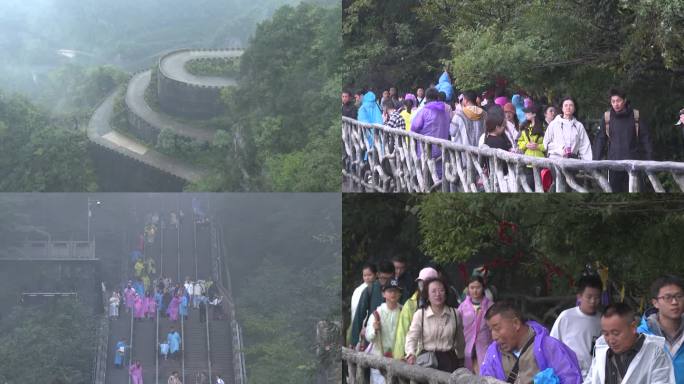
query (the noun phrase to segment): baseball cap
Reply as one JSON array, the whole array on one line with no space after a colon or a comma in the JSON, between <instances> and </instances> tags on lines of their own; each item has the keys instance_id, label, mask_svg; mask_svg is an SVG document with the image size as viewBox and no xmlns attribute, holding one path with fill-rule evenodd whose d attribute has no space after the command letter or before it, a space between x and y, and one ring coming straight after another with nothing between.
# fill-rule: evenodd
<instances>
[{"instance_id":1,"label":"baseball cap","mask_svg":"<svg viewBox=\"0 0 684 384\"><path fill-rule=\"evenodd\" d=\"M399 283L398 279L394 278L389 280L388 280L386 284L382 287L382 291L384 291L388 289L396 289L400 291L403 290Z\"/></svg>"},{"instance_id":2,"label":"baseball cap","mask_svg":"<svg viewBox=\"0 0 684 384\"><path fill-rule=\"evenodd\" d=\"M426 280L430 278L438 278L438 273L435 269L430 267L426 267L421 270L418 277L415 281L422 280Z\"/></svg>"}]
</instances>

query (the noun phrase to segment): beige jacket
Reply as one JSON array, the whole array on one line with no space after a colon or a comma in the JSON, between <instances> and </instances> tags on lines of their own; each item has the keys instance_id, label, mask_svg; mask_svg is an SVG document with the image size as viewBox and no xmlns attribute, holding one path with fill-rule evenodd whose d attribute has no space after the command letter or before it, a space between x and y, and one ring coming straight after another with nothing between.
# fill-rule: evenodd
<instances>
[{"instance_id":1,"label":"beige jacket","mask_svg":"<svg viewBox=\"0 0 684 384\"><path fill-rule=\"evenodd\" d=\"M441 314L437 315L433 312L431 307L417 310L414 314L409 331L406 337L405 348L406 355L412 355L416 356L421 350L432 351L448 351L453 349L459 358L463 358L465 344L462 319L455 308L445 306ZM421 346L421 333L422 335L423 344Z\"/></svg>"}]
</instances>

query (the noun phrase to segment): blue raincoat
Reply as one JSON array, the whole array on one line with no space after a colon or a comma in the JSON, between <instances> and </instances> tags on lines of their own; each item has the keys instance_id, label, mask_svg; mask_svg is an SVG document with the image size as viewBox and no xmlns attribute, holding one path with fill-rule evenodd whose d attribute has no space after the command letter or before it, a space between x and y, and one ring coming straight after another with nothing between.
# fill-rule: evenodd
<instances>
[{"instance_id":1,"label":"blue raincoat","mask_svg":"<svg viewBox=\"0 0 684 384\"><path fill-rule=\"evenodd\" d=\"M523 112L524 106L524 100L520 95L516 94L512 96L511 104L512 103L513 104L516 110L516 114L518 118L520 124L521 124L526 121L526 119L524 111Z\"/></svg>"},{"instance_id":2,"label":"blue raincoat","mask_svg":"<svg viewBox=\"0 0 684 384\"><path fill-rule=\"evenodd\" d=\"M684 382L684 347L680 347L674 355L670 351L666 343L665 349L668 355L672 360L676 382L679 383ZM653 308L644 313L639 326L636 332L651 335L663 336L661 329L655 329L653 328L660 328L655 325L652 327L649 323L649 317L653 316L657 316L657 309Z\"/></svg>"},{"instance_id":3,"label":"blue raincoat","mask_svg":"<svg viewBox=\"0 0 684 384\"><path fill-rule=\"evenodd\" d=\"M118 341L115 347L114 360L114 364L117 366L122 366L124 361L126 345L127 344L123 341Z\"/></svg>"},{"instance_id":4,"label":"blue raincoat","mask_svg":"<svg viewBox=\"0 0 684 384\"><path fill-rule=\"evenodd\" d=\"M363 96L361 105L358 111L358 121L370 124L383 124L382 112L376 102L376 95L370 91ZM373 147L374 143L374 129L370 129L367 134L368 147ZM367 160L367 152L364 156L364 160Z\"/></svg>"},{"instance_id":5,"label":"blue raincoat","mask_svg":"<svg viewBox=\"0 0 684 384\"><path fill-rule=\"evenodd\" d=\"M181 338L178 332L174 331L175 332L170 332L167 336L167 342L169 345L169 350L172 354L176 352L180 349Z\"/></svg>"},{"instance_id":6,"label":"blue raincoat","mask_svg":"<svg viewBox=\"0 0 684 384\"><path fill-rule=\"evenodd\" d=\"M449 101L453 100L454 90L451 81L447 72L443 72L438 81L436 88L437 90L446 94L446 101Z\"/></svg>"},{"instance_id":7,"label":"blue raincoat","mask_svg":"<svg viewBox=\"0 0 684 384\"><path fill-rule=\"evenodd\" d=\"M183 295L180 302L179 309L179 314L184 317L188 315L188 300L186 295Z\"/></svg>"}]
</instances>

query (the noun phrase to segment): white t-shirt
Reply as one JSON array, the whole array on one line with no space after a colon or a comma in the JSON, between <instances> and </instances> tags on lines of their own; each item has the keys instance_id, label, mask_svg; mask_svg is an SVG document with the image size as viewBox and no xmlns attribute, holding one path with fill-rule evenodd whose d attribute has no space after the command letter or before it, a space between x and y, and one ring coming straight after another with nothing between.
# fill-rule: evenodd
<instances>
[{"instance_id":1,"label":"white t-shirt","mask_svg":"<svg viewBox=\"0 0 684 384\"><path fill-rule=\"evenodd\" d=\"M364 282L355 289L352 295L351 302L351 315L352 323L354 318L356 310L358 306L359 301L363 292L366 288L367 284Z\"/></svg>"},{"instance_id":2,"label":"white t-shirt","mask_svg":"<svg viewBox=\"0 0 684 384\"><path fill-rule=\"evenodd\" d=\"M577 356L583 378L588 374L592 360L592 347L595 342L601 335L600 314L598 313L592 316L584 314L577 306L563 311L556 320L549 335L561 341L574 351Z\"/></svg>"}]
</instances>

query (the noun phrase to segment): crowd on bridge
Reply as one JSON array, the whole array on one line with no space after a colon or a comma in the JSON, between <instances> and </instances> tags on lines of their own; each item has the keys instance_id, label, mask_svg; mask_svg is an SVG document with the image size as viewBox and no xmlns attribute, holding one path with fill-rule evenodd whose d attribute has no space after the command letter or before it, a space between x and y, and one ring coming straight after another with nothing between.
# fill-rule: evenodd
<instances>
[{"instance_id":1,"label":"crowd on bridge","mask_svg":"<svg viewBox=\"0 0 684 384\"><path fill-rule=\"evenodd\" d=\"M351 324L347 337L349 347L362 352L448 372L464 367L478 375L492 377L510 383L614 384L684 383L684 281L677 276L667 275L654 280L650 289L652 307L639 316L636 309L623 302L612 302L604 289L605 283L598 273L588 271L576 283L576 305L561 312L550 329L526 317L520 307L509 300L498 300L496 287L488 285L488 268L477 268L464 282L465 289L460 291L451 284L440 267L435 265L423 267L415 281L408 271L405 258L398 257L375 264L364 264L362 275L363 281L354 291L351 298ZM385 379L379 370L371 369L371 384L385 384ZM355 381L350 369L350 383Z\"/></svg>"},{"instance_id":2,"label":"crowd on bridge","mask_svg":"<svg viewBox=\"0 0 684 384\"><path fill-rule=\"evenodd\" d=\"M639 110L635 109L624 91L617 88L610 89L607 96L611 107L601 116L599 127L592 144L584 124L575 117L578 107L577 101L571 96L561 99L559 105L542 104L521 92L510 96L502 86L480 93L473 90L456 91L446 70L436 85L432 84L426 89L420 87L401 96L396 87L383 90L379 100L374 91L366 89L354 92L348 90L342 91L342 115L368 124L379 124L469 146L494 148L535 157L622 160L650 160L654 158L650 130ZM608 177L613 192L626 192L628 188L628 172L610 170ZM437 178L442 178L441 148L433 146L430 156L436 160ZM542 170L542 179L546 191L552 182L551 170ZM525 168L528 185L534 185L532 167ZM679 113L679 125L684 136L684 107ZM374 137L370 130L366 138L369 147L373 147ZM415 155L420 156L421 149L417 146Z\"/></svg>"},{"instance_id":3,"label":"crowd on bridge","mask_svg":"<svg viewBox=\"0 0 684 384\"><path fill-rule=\"evenodd\" d=\"M204 324L210 311L214 320L222 320L226 316L222 307L223 298L214 282L210 279L201 279L193 280L188 276L181 282L157 272L153 257L146 255L146 244L155 244L157 229L161 223L158 214L147 215L144 231L140 234L135 248L131 253L131 269L135 278L123 283L121 287L112 290L108 305L108 313L111 320L119 319L123 309L137 322L149 320L153 321L160 316L179 324L170 327L165 339L159 342L157 352L159 357L165 360L179 360L182 347L182 336L179 331L182 327L182 322L189 321L189 310L197 310L199 314L199 321ZM131 358L130 344L124 338L120 338L114 346L114 367L122 369L126 366L127 358ZM143 384L143 367L141 361L133 360L128 368L132 384ZM177 227L183 218L182 210L178 215L173 212L169 216L169 224ZM200 206L193 201L193 207L198 225L209 221L204 214L197 215ZM181 376L177 371L168 378L168 384L182 384ZM222 376L217 374L212 384L224 384ZM208 376L203 383L209 384Z\"/></svg>"}]
</instances>

